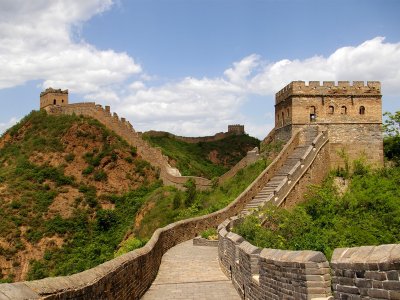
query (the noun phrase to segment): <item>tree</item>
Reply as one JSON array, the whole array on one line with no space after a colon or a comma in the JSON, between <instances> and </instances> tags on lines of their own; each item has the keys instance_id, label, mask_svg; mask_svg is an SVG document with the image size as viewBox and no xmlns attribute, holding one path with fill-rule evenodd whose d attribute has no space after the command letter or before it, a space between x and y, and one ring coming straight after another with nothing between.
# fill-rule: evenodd
<instances>
[{"instance_id":1,"label":"tree","mask_svg":"<svg viewBox=\"0 0 400 300\"><path fill-rule=\"evenodd\" d=\"M384 151L385 155L388 159L393 161L395 164L400 165L400 111L398 111L393 114L389 112L383 114L388 118L384 122L383 126L385 135L384 138Z\"/></svg>"},{"instance_id":2,"label":"tree","mask_svg":"<svg viewBox=\"0 0 400 300\"><path fill-rule=\"evenodd\" d=\"M185 189L186 187L185 196L185 205L186 207L190 207L194 202L196 195L196 186L195 182L191 177L184 185Z\"/></svg>"}]
</instances>

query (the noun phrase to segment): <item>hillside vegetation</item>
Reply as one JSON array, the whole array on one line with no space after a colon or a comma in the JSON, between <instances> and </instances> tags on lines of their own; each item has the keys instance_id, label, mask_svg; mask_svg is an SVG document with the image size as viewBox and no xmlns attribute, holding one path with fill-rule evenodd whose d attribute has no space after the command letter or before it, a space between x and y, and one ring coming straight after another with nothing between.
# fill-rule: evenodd
<instances>
[{"instance_id":1,"label":"hillside vegetation","mask_svg":"<svg viewBox=\"0 0 400 300\"><path fill-rule=\"evenodd\" d=\"M257 216L250 216L239 226L234 230L251 243L260 247L295 250L316 250L321 251L330 259L334 248L396 243L400 243L400 167L389 167L379 170L371 171L359 162L355 165L355 171L351 176L347 176L350 181L349 189L341 196L334 183L335 173L328 177L321 186L314 186L306 197L307 201L290 211L272 206L268 207L260 213L265 223L261 227L260 220Z\"/></svg>"},{"instance_id":2,"label":"hillside vegetation","mask_svg":"<svg viewBox=\"0 0 400 300\"><path fill-rule=\"evenodd\" d=\"M186 192L170 187L163 187L158 178L158 171L136 154L136 149L94 119L75 115L48 116L45 111L34 111L0 137L0 282L38 279L50 276L68 275L88 269L121 254L142 246L157 228L175 221L215 211L225 206L239 195L265 167L265 162L261 161L243 170L221 186L215 186L208 192L197 192L193 181L188 182ZM190 160L189 169L199 171L199 175L208 174L212 177L225 172L230 165L234 165L249 150L258 144L258 140L245 136L231 138L212 144L187 145L171 142L165 143L174 146L179 156ZM212 158L201 154L202 149L213 154ZM228 154L232 148L234 155Z\"/></svg>"},{"instance_id":3,"label":"hillside vegetation","mask_svg":"<svg viewBox=\"0 0 400 300\"><path fill-rule=\"evenodd\" d=\"M237 163L245 156L247 152L259 146L260 142L258 139L246 135L233 135L217 141L209 142L189 143L181 141L169 136L163 136L155 137L144 134L143 137L150 142L153 146L160 147L164 155L168 156L171 165L177 167L180 171L182 175L206 177L210 179L221 176Z\"/></svg>"},{"instance_id":4,"label":"hillside vegetation","mask_svg":"<svg viewBox=\"0 0 400 300\"><path fill-rule=\"evenodd\" d=\"M7 281L38 278L50 275L68 274L86 269L112 258L115 250L133 221L133 217L143 201L145 194L159 186L156 171L136 154L136 150L95 120L77 116L51 116L41 111L31 113L18 124L7 131L0 140L0 280Z\"/></svg>"},{"instance_id":5,"label":"hillside vegetation","mask_svg":"<svg viewBox=\"0 0 400 300\"><path fill-rule=\"evenodd\" d=\"M225 207L250 185L266 167L268 162L261 160L239 171L236 175L219 186L214 186L211 190L205 191L196 191L195 186L193 182L187 182L187 191L180 191L172 187L162 187L153 192L148 198L145 204L138 213L133 232L136 237L140 239L148 239L156 229L176 221L185 219L214 212Z\"/></svg>"}]
</instances>

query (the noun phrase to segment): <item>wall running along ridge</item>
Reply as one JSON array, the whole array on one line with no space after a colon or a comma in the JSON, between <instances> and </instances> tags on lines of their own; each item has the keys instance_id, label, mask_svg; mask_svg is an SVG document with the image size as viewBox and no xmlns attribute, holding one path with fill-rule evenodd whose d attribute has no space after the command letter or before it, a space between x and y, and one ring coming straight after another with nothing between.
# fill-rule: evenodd
<instances>
[{"instance_id":1,"label":"wall running along ridge","mask_svg":"<svg viewBox=\"0 0 400 300\"><path fill-rule=\"evenodd\" d=\"M96 105L93 101L88 103L77 103L64 106L48 106L44 109L50 114L72 114L88 116L96 119L103 124L109 129L113 131L127 141L131 145L137 148L137 153L145 160L155 167L160 168L160 177L165 185L172 185L178 188L182 189L187 180L191 178L195 181L197 188L203 190L209 188L211 185L211 181L205 178L192 176L180 176L179 171L171 167L168 163L168 158L164 156L159 148L152 147L148 142L142 139L140 135L134 129L130 122L123 118L119 118L115 112L111 114L109 105L104 108L100 105Z\"/></svg>"}]
</instances>

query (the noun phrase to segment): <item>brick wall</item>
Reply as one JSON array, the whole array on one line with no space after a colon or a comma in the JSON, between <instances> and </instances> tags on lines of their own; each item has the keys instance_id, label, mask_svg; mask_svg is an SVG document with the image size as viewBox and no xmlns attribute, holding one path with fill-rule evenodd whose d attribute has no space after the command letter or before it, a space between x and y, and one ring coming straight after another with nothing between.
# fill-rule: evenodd
<instances>
[{"instance_id":1,"label":"brick wall","mask_svg":"<svg viewBox=\"0 0 400 300\"><path fill-rule=\"evenodd\" d=\"M314 299L359 299L400 299L400 244L395 244L335 249L330 264L321 252L308 250L302 251L295 251L260 248L250 244L237 234L230 232L231 228L241 220L236 217L223 221L218 228L219 239L218 252L221 268L230 279L243 299Z\"/></svg>"},{"instance_id":2,"label":"brick wall","mask_svg":"<svg viewBox=\"0 0 400 300\"><path fill-rule=\"evenodd\" d=\"M400 299L400 283L399 279L400 269L400 244L390 244L392 245L369 246L350 248L342 248L334 250L331 263L332 271L332 288L334 293L335 299Z\"/></svg>"},{"instance_id":3,"label":"brick wall","mask_svg":"<svg viewBox=\"0 0 400 300\"><path fill-rule=\"evenodd\" d=\"M227 220L220 225L218 230L219 236L219 248L218 250L221 268L229 277L242 298L247 299L311 299L315 298L328 299L331 295L331 281L329 265L325 257L321 252L313 251L294 251L270 249L262 249L250 244L237 234L229 232L232 226L231 221ZM233 218L233 222L237 222L238 218Z\"/></svg>"}]
</instances>

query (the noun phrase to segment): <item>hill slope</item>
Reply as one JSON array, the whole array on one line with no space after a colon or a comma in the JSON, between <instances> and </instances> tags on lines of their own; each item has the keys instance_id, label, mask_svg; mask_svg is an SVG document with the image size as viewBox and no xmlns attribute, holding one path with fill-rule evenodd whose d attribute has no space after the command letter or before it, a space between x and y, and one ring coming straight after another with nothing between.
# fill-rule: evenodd
<instances>
[{"instance_id":1,"label":"hill slope","mask_svg":"<svg viewBox=\"0 0 400 300\"><path fill-rule=\"evenodd\" d=\"M136 154L136 150L95 120L89 118L74 116L50 116L42 111L31 113L18 124L7 131L0 140L0 281L26 280L28 272L32 278L76 272L89 268L111 258L118 244L123 238L146 194L158 185L157 172ZM36 274L38 260L43 258L54 263L46 269L47 274Z\"/></svg>"},{"instance_id":2,"label":"hill slope","mask_svg":"<svg viewBox=\"0 0 400 300\"><path fill-rule=\"evenodd\" d=\"M149 136L144 133L143 137L150 142L152 146L161 147L163 154L168 156L171 165L178 168L182 175L205 177L211 179L222 175L242 159L246 155L247 151L251 150L255 147L259 147L260 141L247 135L233 135L217 141L193 143L188 143L169 136Z\"/></svg>"}]
</instances>

